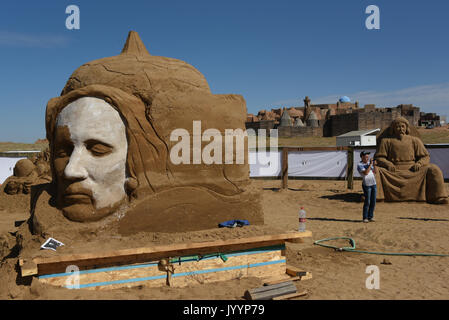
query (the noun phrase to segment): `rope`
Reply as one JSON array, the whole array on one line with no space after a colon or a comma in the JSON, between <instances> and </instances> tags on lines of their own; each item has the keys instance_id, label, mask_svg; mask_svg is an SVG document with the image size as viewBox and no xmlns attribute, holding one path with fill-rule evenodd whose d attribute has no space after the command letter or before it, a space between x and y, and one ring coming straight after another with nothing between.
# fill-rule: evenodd
<instances>
[{"instance_id":1,"label":"rope","mask_svg":"<svg viewBox=\"0 0 449 320\"><path fill-rule=\"evenodd\" d=\"M346 237L334 237L332 238L327 238L315 241L314 244L320 246L334 249L338 251L355 252L359 253L372 254L381 255L404 256L432 256L449 257L449 254L424 253L402 253L382 252L366 251L360 250L356 250L356 246L355 242L352 238ZM334 240L338 240L340 239L344 239L349 241L351 246L349 247L338 247L321 243L324 242Z\"/></svg>"}]
</instances>

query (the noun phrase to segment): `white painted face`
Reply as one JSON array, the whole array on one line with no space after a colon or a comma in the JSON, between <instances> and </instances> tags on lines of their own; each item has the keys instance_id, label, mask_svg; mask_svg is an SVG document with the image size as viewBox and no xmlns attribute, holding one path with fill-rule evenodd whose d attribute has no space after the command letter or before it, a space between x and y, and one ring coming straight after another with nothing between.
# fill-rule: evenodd
<instances>
[{"instance_id":1,"label":"white painted face","mask_svg":"<svg viewBox=\"0 0 449 320\"><path fill-rule=\"evenodd\" d=\"M54 157L54 166L57 178L58 198L64 213L70 220L81 221L97 220L113 212L126 196L125 188L126 174L127 145L126 130L124 123L119 114L113 107L101 99L90 97L83 97L67 105L59 114L56 121Z\"/></svg>"}]
</instances>

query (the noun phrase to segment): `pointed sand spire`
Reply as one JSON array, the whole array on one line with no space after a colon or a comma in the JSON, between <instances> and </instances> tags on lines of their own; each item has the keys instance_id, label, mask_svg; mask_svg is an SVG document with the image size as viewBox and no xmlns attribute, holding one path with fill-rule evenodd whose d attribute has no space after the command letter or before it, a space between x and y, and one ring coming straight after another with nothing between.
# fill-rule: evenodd
<instances>
[{"instance_id":1,"label":"pointed sand spire","mask_svg":"<svg viewBox=\"0 0 449 320\"><path fill-rule=\"evenodd\" d=\"M133 31L130 31L127 38L126 42L122 50L121 54L132 54L138 56L149 56L150 54L146 48L137 32Z\"/></svg>"}]
</instances>

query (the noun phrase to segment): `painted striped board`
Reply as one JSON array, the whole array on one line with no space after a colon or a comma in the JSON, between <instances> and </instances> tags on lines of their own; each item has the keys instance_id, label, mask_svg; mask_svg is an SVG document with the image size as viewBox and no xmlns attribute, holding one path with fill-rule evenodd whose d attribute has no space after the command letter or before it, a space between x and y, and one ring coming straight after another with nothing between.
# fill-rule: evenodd
<instances>
[{"instance_id":1,"label":"painted striped board","mask_svg":"<svg viewBox=\"0 0 449 320\"><path fill-rule=\"evenodd\" d=\"M284 254L285 245L271 246L218 254L209 254L205 256L187 256L169 259L175 269L170 278L170 287L184 287L193 285L241 278L246 277L273 278L285 276L286 262ZM40 282L52 285L66 287L70 289L78 288L83 289L100 290L139 286L158 287L166 285L167 277L167 272L160 268L157 260L152 262L114 267L90 269L81 271L43 275L38 276Z\"/></svg>"}]
</instances>

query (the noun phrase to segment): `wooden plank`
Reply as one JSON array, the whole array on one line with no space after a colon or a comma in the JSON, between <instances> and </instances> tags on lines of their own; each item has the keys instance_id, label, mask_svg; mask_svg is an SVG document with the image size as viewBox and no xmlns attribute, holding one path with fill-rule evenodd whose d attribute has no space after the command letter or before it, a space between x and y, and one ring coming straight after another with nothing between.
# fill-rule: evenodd
<instances>
[{"instance_id":1,"label":"wooden plank","mask_svg":"<svg viewBox=\"0 0 449 320\"><path fill-rule=\"evenodd\" d=\"M160 245L149 247L119 250L101 253L92 253L65 255L58 255L51 257L36 257L31 260L38 266L38 274L40 275L64 272L67 266L72 265L76 265L81 271L95 267L117 266L117 265L141 263L163 259L162 258L214 253L219 252L228 252L268 246L285 244L285 241L312 236L310 231L305 232L295 232L282 234L261 236L240 239L222 240L208 242L190 243L182 243L166 245Z\"/></svg>"},{"instance_id":2,"label":"wooden plank","mask_svg":"<svg viewBox=\"0 0 449 320\"><path fill-rule=\"evenodd\" d=\"M303 281L307 280L312 279L312 273L310 272L305 272L305 275L299 276L292 278L292 280Z\"/></svg>"},{"instance_id":3,"label":"wooden plank","mask_svg":"<svg viewBox=\"0 0 449 320\"><path fill-rule=\"evenodd\" d=\"M290 275L291 276L297 277L298 276L305 276L307 272L306 271L296 267L289 265L287 265L286 268L286 273Z\"/></svg>"},{"instance_id":4,"label":"wooden plank","mask_svg":"<svg viewBox=\"0 0 449 320\"><path fill-rule=\"evenodd\" d=\"M22 265L21 266L19 261L19 263L21 271L21 276L24 277L32 276L38 273L38 267L34 262L30 261L22 261Z\"/></svg>"},{"instance_id":5,"label":"wooden plank","mask_svg":"<svg viewBox=\"0 0 449 320\"><path fill-rule=\"evenodd\" d=\"M306 291L302 291L304 292L288 294L281 296L273 297L273 300L285 300L298 297L304 296L308 294L308 292Z\"/></svg>"},{"instance_id":6,"label":"wooden plank","mask_svg":"<svg viewBox=\"0 0 449 320\"><path fill-rule=\"evenodd\" d=\"M298 268L291 266L287 265L286 268L286 273L291 276L295 277L299 277L301 281L312 279L312 274L311 272L307 272Z\"/></svg>"},{"instance_id":7,"label":"wooden plank","mask_svg":"<svg viewBox=\"0 0 449 320\"><path fill-rule=\"evenodd\" d=\"M282 189L284 189L288 188L288 154L289 148L282 148L282 175Z\"/></svg>"}]
</instances>

